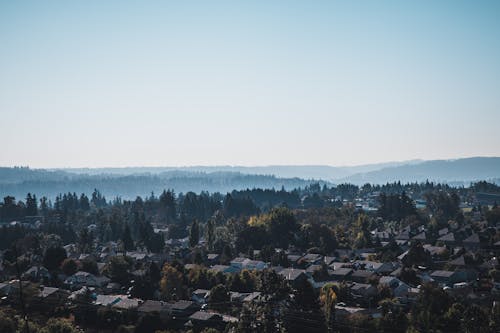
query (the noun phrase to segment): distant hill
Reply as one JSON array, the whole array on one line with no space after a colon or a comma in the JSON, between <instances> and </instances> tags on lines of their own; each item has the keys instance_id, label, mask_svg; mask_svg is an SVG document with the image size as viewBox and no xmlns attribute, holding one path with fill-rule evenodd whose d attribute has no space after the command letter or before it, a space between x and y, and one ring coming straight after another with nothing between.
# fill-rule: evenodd
<instances>
[{"instance_id":1,"label":"distant hill","mask_svg":"<svg viewBox=\"0 0 500 333\"><path fill-rule=\"evenodd\" d=\"M259 166L198 166L176 167L135 167L113 168L81 168L55 169L52 171L63 171L69 173L75 174L100 175L104 174L112 176L121 175L153 174L159 174L165 172L172 172L176 171L183 172L200 172L204 173L225 172L233 172L254 175L272 175L282 178L320 179L326 181L343 178L358 173L373 171L388 167L413 164L423 162L420 160L413 160L415 161L391 162L353 166L345 166L339 167L323 165L281 165Z\"/></svg>"},{"instance_id":2,"label":"distant hill","mask_svg":"<svg viewBox=\"0 0 500 333\"><path fill-rule=\"evenodd\" d=\"M392 162L348 167L320 166L270 166L252 167L228 166L156 167L54 169L50 170L32 169L26 167L0 168L0 196L13 195L19 198L24 197L28 192L53 197L62 192L91 193L95 187L109 198L120 196L124 198L133 198L138 195L148 195L153 191L157 193L169 188L179 192L191 191L226 192L249 188L282 188L291 189L305 186L319 181L323 184L351 183L361 185L368 182L382 184L389 182L400 181L404 183L430 181L450 183L454 185L468 185L471 181L484 180L500 183L500 157L476 157L450 160Z\"/></svg>"},{"instance_id":3,"label":"distant hill","mask_svg":"<svg viewBox=\"0 0 500 333\"><path fill-rule=\"evenodd\" d=\"M28 192L41 196L53 198L60 193L74 192L90 194L96 188L109 199L119 196L125 199L132 199L139 195L143 196L148 195L152 192L159 194L165 189L174 189L177 193L181 192L185 193L189 191L199 192L204 191L225 193L235 190L258 188L268 189L272 188L279 189L283 187L288 190L309 185L314 182L296 178L279 178L274 176L241 174L236 172L216 172L210 173L179 171L169 171L156 174L141 174L121 175L97 174L93 175L79 174L68 174L60 171L46 172L41 173L37 170L32 170L32 175L28 177L29 172L25 169L22 177L16 173L17 181L10 179L5 182L0 182L0 196L12 195L19 199L24 198ZM6 172L3 167L0 172Z\"/></svg>"},{"instance_id":4,"label":"distant hill","mask_svg":"<svg viewBox=\"0 0 500 333\"><path fill-rule=\"evenodd\" d=\"M452 160L440 160L426 161L415 164L394 166L368 172L359 173L342 178L336 179L335 182L347 182L356 184L373 183L384 183L396 181L407 182L423 182L427 180L431 181L440 182L466 183L479 180L496 180L500 179L500 157L475 157Z\"/></svg>"}]
</instances>

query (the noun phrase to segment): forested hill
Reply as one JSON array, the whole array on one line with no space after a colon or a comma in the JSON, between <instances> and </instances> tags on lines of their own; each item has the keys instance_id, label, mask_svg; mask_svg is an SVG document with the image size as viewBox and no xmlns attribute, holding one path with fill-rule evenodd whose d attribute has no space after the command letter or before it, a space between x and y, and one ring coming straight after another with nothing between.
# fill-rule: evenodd
<instances>
[{"instance_id":1,"label":"forested hill","mask_svg":"<svg viewBox=\"0 0 500 333\"><path fill-rule=\"evenodd\" d=\"M427 180L436 182L453 183L462 183L467 186L469 182L481 180L489 180L497 183L500 179L500 157L476 157L451 160L439 160L425 161L418 163L387 167L368 172L354 174L344 178L339 179L335 182L347 182L355 184L363 184L367 183L378 184L383 184L388 182L399 181L403 183L410 182L423 182Z\"/></svg>"},{"instance_id":2,"label":"forested hill","mask_svg":"<svg viewBox=\"0 0 500 333\"><path fill-rule=\"evenodd\" d=\"M33 170L28 168L0 168L0 196L12 195L22 199L28 192L53 198L60 193L74 192L79 193L90 193L97 188L104 195L109 198L119 196L125 199L134 198L138 195L148 195L152 192L159 193L165 189L174 189L177 193L190 191L197 192L205 191L223 193L250 188L279 189L283 187L288 190L300 187L304 187L316 181L309 181L297 178L279 178L274 176L258 175L250 175L234 172L215 172L211 173L172 171L155 174L119 175L89 175L69 173L62 171Z\"/></svg>"}]
</instances>

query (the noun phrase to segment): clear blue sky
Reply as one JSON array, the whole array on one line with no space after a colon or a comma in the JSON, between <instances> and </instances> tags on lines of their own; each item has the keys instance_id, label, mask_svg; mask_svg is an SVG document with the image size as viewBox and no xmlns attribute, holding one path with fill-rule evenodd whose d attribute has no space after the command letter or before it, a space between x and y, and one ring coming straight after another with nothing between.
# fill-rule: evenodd
<instances>
[{"instance_id":1,"label":"clear blue sky","mask_svg":"<svg viewBox=\"0 0 500 333\"><path fill-rule=\"evenodd\" d=\"M500 156L500 1L316 1L0 1L0 166L27 165L34 167L107 166L320 164L346 165L395 160L452 158L466 156Z\"/></svg>"}]
</instances>

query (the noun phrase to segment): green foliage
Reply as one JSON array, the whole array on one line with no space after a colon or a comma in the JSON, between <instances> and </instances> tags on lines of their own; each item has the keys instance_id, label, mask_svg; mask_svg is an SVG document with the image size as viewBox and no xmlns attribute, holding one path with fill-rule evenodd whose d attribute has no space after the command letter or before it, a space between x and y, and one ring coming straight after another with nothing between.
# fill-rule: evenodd
<instances>
[{"instance_id":1,"label":"green foliage","mask_svg":"<svg viewBox=\"0 0 500 333\"><path fill-rule=\"evenodd\" d=\"M46 250L44 256L43 260L43 264L49 271L53 271L59 268L61 264L67 257L66 250L62 247L58 246L60 247L51 247Z\"/></svg>"},{"instance_id":2,"label":"green foliage","mask_svg":"<svg viewBox=\"0 0 500 333\"><path fill-rule=\"evenodd\" d=\"M210 290L210 294L208 300L208 304L210 308L216 310L220 311L224 311L230 307L230 296L229 292L225 286L221 284L218 284Z\"/></svg>"},{"instance_id":3,"label":"green foliage","mask_svg":"<svg viewBox=\"0 0 500 333\"><path fill-rule=\"evenodd\" d=\"M81 332L71 324L68 320L60 318L50 318L47 322L45 326L41 329L40 333L76 333Z\"/></svg>"},{"instance_id":4,"label":"green foliage","mask_svg":"<svg viewBox=\"0 0 500 333\"><path fill-rule=\"evenodd\" d=\"M73 259L70 259L68 258L64 260L61 265L61 268L64 274L69 276L75 274L78 270L78 266L77 262Z\"/></svg>"},{"instance_id":5,"label":"green foliage","mask_svg":"<svg viewBox=\"0 0 500 333\"><path fill-rule=\"evenodd\" d=\"M120 256L115 256L110 259L107 268L109 276L112 280L123 284L129 280L129 270L132 264L132 260L130 257Z\"/></svg>"},{"instance_id":6,"label":"green foliage","mask_svg":"<svg viewBox=\"0 0 500 333\"><path fill-rule=\"evenodd\" d=\"M405 192L400 193L402 194L391 194L387 195L384 193L380 194L379 200L380 204L378 211L379 216L380 216L386 220L394 220L398 221L402 219L414 215L418 215L414 204L411 198L407 196Z\"/></svg>"},{"instance_id":7,"label":"green foliage","mask_svg":"<svg viewBox=\"0 0 500 333\"><path fill-rule=\"evenodd\" d=\"M165 264L162 269L162 277L160 283L160 288L163 299L168 300L176 300L180 299L184 296L183 275L179 270L173 266L169 264Z\"/></svg>"},{"instance_id":8,"label":"green foliage","mask_svg":"<svg viewBox=\"0 0 500 333\"><path fill-rule=\"evenodd\" d=\"M200 234L198 221L196 220L194 220L192 224L191 224L189 236L189 242L191 247L196 247L194 246L198 245L200 237L199 234Z\"/></svg>"},{"instance_id":9,"label":"green foliage","mask_svg":"<svg viewBox=\"0 0 500 333\"><path fill-rule=\"evenodd\" d=\"M0 332L5 333L15 333L16 331L16 324L14 320L13 320L7 315L3 312L0 312Z\"/></svg>"},{"instance_id":10,"label":"green foliage","mask_svg":"<svg viewBox=\"0 0 500 333\"><path fill-rule=\"evenodd\" d=\"M133 241L130 228L128 224L126 224L123 231L122 237L122 241L124 246L124 250L127 251L131 251L135 249L134 241Z\"/></svg>"}]
</instances>

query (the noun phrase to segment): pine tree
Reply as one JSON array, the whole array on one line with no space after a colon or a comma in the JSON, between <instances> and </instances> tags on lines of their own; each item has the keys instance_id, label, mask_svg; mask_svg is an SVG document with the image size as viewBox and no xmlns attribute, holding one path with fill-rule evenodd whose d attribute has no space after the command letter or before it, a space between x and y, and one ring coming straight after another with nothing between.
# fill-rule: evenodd
<instances>
[{"instance_id":1,"label":"pine tree","mask_svg":"<svg viewBox=\"0 0 500 333\"><path fill-rule=\"evenodd\" d=\"M190 231L189 238L190 246L193 247L199 244L199 226L197 220L194 220L191 226Z\"/></svg>"},{"instance_id":2,"label":"pine tree","mask_svg":"<svg viewBox=\"0 0 500 333\"><path fill-rule=\"evenodd\" d=\"M126 224L123 232L122 239L124 245L124 249L127 251L130 251L135 249L133 240L131 236L131 232L129 227L128 224Z\"/></svg>"}]
</instances>

